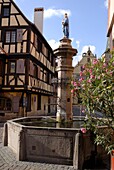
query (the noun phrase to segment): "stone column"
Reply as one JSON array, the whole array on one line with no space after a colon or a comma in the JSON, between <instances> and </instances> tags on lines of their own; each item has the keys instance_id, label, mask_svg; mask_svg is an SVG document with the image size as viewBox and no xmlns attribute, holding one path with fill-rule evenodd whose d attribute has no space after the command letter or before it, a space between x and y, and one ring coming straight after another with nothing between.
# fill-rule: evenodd
<instances>
[{"instance_id":1,"label":"stone column","mask_svg":"<svg viewBox=\"0 0 114 170\"><path fill-rule=\"evenodd\" d=\"M68 120L72 120L73 115L72 112L72 99L70 85L72 77L73 70L72 63L72 57L77 54L77 50L73 48L72 48L71 44L71 40L66 38L62 38L64 39L60 40L60 44L58 49L54 50L54 54L57 56L58 66L57 65L56 70L58 74L58 78L57 97L57 112L56 117L57 121Z\"/></svg>"}]
</instances>

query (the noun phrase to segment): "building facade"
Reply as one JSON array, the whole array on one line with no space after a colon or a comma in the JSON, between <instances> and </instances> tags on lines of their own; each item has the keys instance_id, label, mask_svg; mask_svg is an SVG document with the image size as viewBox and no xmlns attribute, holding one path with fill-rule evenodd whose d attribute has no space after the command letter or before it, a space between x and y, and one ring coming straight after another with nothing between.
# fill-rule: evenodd
<instances>
[{"instance_id":1,"label":"building facade","mask_svg":"<svg viewBox=\"0 0 114 170\"><path fill-rule=\"evenodd\" d=\"M50 112L50 97L54 95L53 87L51 83L51 80L55 74L55 57L51 48L42 34L42 26L38 27L38 22L36 25L30 22L23 14L13 0L0 0L0 119L5 119L5 118L9 119L14 117L32 115L42 114L46 114ZM35 19L37 22L36 15L36 11L40 11L40 16L42 17L41 12L44 12L42 8L35 10ZM41 17L39 19L39 20L41 24Z\"/></svg>"},{"instance_id":2,"label":"building facade","mask_svg":"<svg viewBox=\"0 0 114 170\"><path fill-rule=\"evenodd\" d=\"M108 0L108 26L107 31L108 43L108 47L111 51L114 50L114 1L112 0Z\"/></svg>"}]
</instances>

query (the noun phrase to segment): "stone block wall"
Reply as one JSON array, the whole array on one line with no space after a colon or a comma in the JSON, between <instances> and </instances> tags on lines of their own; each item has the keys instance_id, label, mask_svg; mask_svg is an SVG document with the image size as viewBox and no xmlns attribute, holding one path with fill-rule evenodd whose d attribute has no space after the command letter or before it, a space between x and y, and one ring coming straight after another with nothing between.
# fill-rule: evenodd
<instances>
[{"instance_id":1,"label":"stone block wall","mask_svg":"<svg viewBox=\"0 0 114 170\"><path fill-rule=\"evenodd\" d=\"M96 148L96 145L94 144L92 136L90 132L88 132L84 134L81 133L80 129L70 128L59 128L43 127L25 126L20 124L19 121L23 122L22 121L22 118L18 119L16 119L12 121L11 120L7 122L7 125L5 131L4 129L5 134L4 137L5 145L7 145L16 153L17 159L17 160L24 161L35 161L45 163L63 164L68 165L73 165L75 169L79 169L82 170L85 163L89 160L91 160L91 163L95 163L96 151L100 153L102 158L103 155L104 157L104 151L100 152L100 149ZM23 121L25 121L24 119L27 119L27 121L31 120L33 118L24 118L23 117Z\"/></svg>"}]
</instances>

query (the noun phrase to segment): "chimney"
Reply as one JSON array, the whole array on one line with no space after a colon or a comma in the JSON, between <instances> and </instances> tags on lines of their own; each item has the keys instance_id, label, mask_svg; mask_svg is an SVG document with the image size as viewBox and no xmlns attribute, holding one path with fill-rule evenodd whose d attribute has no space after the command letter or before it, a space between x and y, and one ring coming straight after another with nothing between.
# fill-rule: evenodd
<instances>
[{"instance_id":1,"label":"chimney","mask_svg":"<svg viewBox=\"0 0 114 170\"><path fill-rule=\"evenodd\" d=\"M34 23L40 32L43 33L43 20L44 8L35 8L34 11Z\"/></svg>"}]
</instances>

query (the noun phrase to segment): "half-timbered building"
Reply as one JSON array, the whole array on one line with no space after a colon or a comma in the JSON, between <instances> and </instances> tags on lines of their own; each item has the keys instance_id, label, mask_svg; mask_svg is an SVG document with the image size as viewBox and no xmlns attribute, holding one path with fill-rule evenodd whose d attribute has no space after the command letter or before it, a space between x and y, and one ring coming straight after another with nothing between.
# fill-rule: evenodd
<instances>
[{"instance_id":1,"label":"half-timbered building","mask_svg":"<svg viewBox=\"0 0 114 170\"><path fill-rule=\"evenodd\" d=\"M51 48L42 34L40 29L33 23L28 20L20 10L13 0L0 0L0 117L9 119L13 117L32 115L38 114L42 114L50 112L50 98L53 94L53 87L51 84L51 80L55 73L55 57ZM42 7L41 9L36 9L36 11L43 11Z\"/></svg>"}]
</instances>

